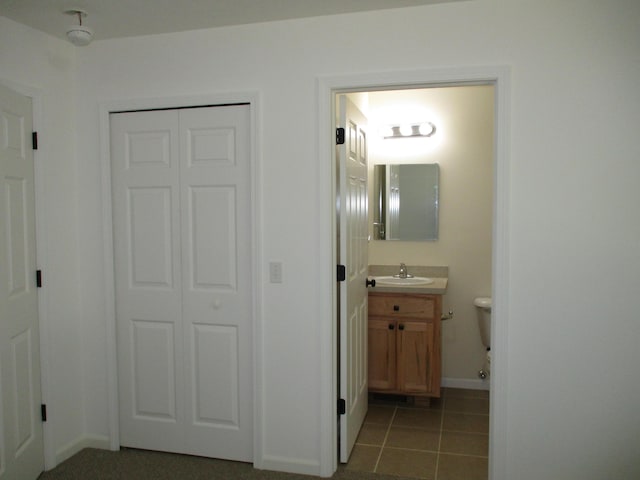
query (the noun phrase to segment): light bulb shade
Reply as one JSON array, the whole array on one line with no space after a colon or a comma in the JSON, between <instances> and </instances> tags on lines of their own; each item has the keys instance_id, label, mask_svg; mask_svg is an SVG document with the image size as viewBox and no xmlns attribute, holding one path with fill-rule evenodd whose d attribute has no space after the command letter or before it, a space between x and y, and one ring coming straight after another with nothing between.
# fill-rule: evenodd
<instances>
[{"instance_id":1,"label":"light bulb shade","mask_svg":"<svg viewBox=\"0 0 640 480\"><path fill-rule=\"evenodd\" d=\"M423 123L418 126L419 135L428 137L433 135L435 133L436 129L435 125L434 124L430 122L425 122L427 123Z\"/></svg>"},{"instance_id":2,"label":"light bulb shade","mask_svg":"<svg viewBox=\"0 0 640 480\"><path fill-rule=\"evenodd\" d=\"M407 137L412 135L413 133L413 129L411 125L407 124L403 124L399 126L399 131L401 135Z\"/></svg>"},{"instance_id":3,"label":"light bulb shade","mask_svg":"<svg viewBox=\"0 0 640 480\"><path fill-rule=\"evenodd\" d=\"M76 25L70 26L67 30L67 37L69 41L73 44L77 46L84 46L88 45L91 41L93 36L93 32L91 28L83 25Z\"/></svg>"}]
</instances>

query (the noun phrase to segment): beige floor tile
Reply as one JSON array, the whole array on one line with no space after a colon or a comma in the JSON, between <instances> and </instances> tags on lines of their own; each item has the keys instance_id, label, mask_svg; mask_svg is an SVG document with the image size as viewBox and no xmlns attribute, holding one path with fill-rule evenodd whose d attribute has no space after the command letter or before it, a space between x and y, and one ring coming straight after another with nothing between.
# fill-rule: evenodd
<instances>
[{"instance_id":1,"label":"beige floor tile","mask_svg":"<svg viewBox=\"0 0 640 480\"><path fill-rule=\"evenodd\" d=\"M440 432L436 430L428 430L414 427L392 426L389 432L384 446L389 447L422 450L437 452L440 439Z\"/></svg>"},{"instance_id":2,"label":"beige floor tile","mask_svg":"<svg viewBox=\"0 0 640 480\"><path fill-rule=\"evenodd\" d=\"M489 428L489 415L484 415L466 414L462 413L444 412L443 430L448 431L483 433L488 434Z\"/></svg>"},{"instance_id":3,"label":"beige floor tile","mask_svg":"<svg viewBox=\"0 0 640 480\"><path fill-rule=\"evenodd\" d=\"M458 454L470 455L488 457L488 434L453 432L443 431L440 446L440 452Z\"/></svg>"},{"instance_id":4,"label":"beige floor tile","mask_svg":"<svg viewBox=\"0 0 640 480\"><path fill-rule=\"evenodd\" d=\"M488 460L484 458L467 456L440 454L438 461L437 480L487 480L488 476Z\"/></svg>"},{"instance_id":5,"label":"beige floor tile","mask_svg":"<svg viewBox=\"0 0 640 480\"><path fill-rule=\"evenodd\" d=\"M442 413L441 410L436 410L413 408L398 408L393 421L393 426L403 426L416 427L434 430L439 430L441 426Z\"/></svg>"},{"instance_id":6,"label":"beige floor tile","mask_svg":"<svg viewBox=\"0 0 640 480\"><path fill-rule=\"evenodd\" d=\"M365 418L365 423L375 423L389 425L394 414L396 407L392 406L369 405L367 414Z\"/></svg>"},{"instance_id":7,"label":"beige floor tile","mask_svg":"<svg viewBox=\"0 0 640 480\"><path fill-rule=\"evenodd\" d=\"M384 448L375 473L403 476L431 480L435 480L435 471L437 454L435 453L410 450L389 448Z\"/></svg>"},{"instance_id":8,"label":"beige floor tile","mask_svg":"<svg viewBox=\"0 0 640 480\"><path fill-rule=\"evenodd\" d=\"M356 443L359 444L379 446L382 446L389 427L388 425L373 423L364 423L359 433Z\"/></svg>"},{"instance_id":9,"label":"beige floor tile","mask_svg":"<svg viewBox=\"0 0 640 480\"><path fill-rule=\"evenodd\" d=\"M374 472L375 467L380 453L381 447L361 445L356 444L353 449L346 468L350 470L366 472Z\"/></svg>"},{"instance_id":10,"label":"beige floor tile","mask_svg":"<svg viewBox=\"0 0 640 480\"><path fill-rule=\"evenodd\" d=\"M465 413L482 414L489 415L489 400L487 399L466 397L454 397L452 398L447 398L444 405L444 410L447 412L454 412Z\"/></svg>"}]
</instances>

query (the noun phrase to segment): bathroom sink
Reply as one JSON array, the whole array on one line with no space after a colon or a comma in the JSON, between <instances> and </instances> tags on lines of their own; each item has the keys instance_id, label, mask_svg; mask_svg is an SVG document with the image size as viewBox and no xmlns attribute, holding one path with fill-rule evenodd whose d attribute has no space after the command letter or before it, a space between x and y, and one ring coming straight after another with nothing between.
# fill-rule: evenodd
<instances>
[{"instance_id":1,"label":"bathroom sink","mask_svg":"<svg viewBox=\"0 0 640 480\"><path fill-rule=\"evenodd\" d=\"M384 286L412 286L427 285L432 283L435 281L431 278L425 277L412 277L402 278L391 276L377 276L379 277L374 277L377 285Z\"/></svg>"}]
</instances>

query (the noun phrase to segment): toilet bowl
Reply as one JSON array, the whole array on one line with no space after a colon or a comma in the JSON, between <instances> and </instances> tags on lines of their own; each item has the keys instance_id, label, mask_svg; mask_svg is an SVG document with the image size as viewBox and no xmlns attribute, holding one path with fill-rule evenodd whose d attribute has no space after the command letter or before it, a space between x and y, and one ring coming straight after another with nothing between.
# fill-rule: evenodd
<instances>
[{"instance_id":1,"label":"toilet bowl","mask_svg":"<svg viewBox=\"0 0 640 480\"><path fill-rule=\"evenodd\" d=\"M485 347L487 352L484 366L478 373L479 377L484 379L490 374L491 353L490 349L491 335L491 317L492 297L478 297L473 300L477 310L477 316L480 335L482 343Z\"/></svg>"}]
</instances>

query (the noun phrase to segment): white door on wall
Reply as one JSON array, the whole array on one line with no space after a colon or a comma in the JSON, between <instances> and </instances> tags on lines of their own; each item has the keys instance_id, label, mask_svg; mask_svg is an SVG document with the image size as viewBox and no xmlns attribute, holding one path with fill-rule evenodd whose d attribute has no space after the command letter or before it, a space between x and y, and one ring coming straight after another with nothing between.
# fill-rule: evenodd
<instances>
[{"instance_id":1,"label":"white door on wall","mask_svg":"<svg viewBox=\"0 0 640 480\"><path fill-rule=\"evenodd\" d=\"M110 115L112 172L120 428L120 444L125 446L244 461L253 461L252 292L251 265L250 118L249 104L214 107L119 113Z\"/></svg>"},{"instance_id":2,"label":"white door on wall","mask_svg":"<svg viewBox=\"0 0 640 480\"><path fill-rule=\"evenodd\" d=\"M38 307L36 279L34 166L31 141L32 123L32 101L0 85L0 332L0 431L0 479L36 479L44 468L43 445L43 433L40 413L41 403Z\"/></svg>"},{"instance_id":3,"label":"white door on wall","mask_svg":"<svg viewBox=\"0 0 640 480\"><path fill-rule=\"evenodd\" d=\"M338 128L344 128L344 143L338 147L340 212L340 230L339 253L340 263L346 266L346 278L340 285L340 398L344 401L345 412L340 419L340 462L347 463L368 408L367 367L367 327L368 301L366 284L368 271L368 224L367 153L366 119L357 107L344 95L339 97L339 113Z\"/></svg>"}]
</instances>

